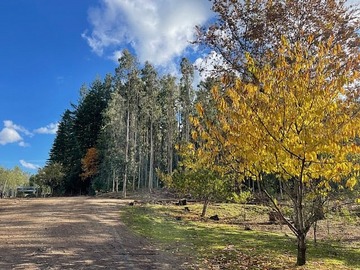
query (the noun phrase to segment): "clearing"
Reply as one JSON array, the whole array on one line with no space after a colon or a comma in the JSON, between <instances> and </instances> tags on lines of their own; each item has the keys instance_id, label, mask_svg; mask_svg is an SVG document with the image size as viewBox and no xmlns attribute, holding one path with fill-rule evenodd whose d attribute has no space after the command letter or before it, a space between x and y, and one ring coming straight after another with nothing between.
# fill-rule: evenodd
<instances>
[{"instance_id":1,"label":"clearing","mask_svg":"<svg viewBox=\"0 0 360 270\"><path fill-rule=\"evenodd\" d=\"M131 233L121 221L119 212L122 206L127 205L129 201L123 200L104 198L76 197L66 198L6 199L0 200L0 269L25 269L29 270L42 269L127 269L182 269L179 259L174 256L157 249L144 239Z\"/></svg>"}]
</instances>

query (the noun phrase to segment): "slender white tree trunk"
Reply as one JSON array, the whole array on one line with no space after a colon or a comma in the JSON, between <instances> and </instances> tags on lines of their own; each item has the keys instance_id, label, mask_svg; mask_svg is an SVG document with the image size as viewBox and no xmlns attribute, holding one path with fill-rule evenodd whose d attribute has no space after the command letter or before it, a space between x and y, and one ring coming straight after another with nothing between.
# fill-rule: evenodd
<instances>
[{"instance_id":1,"label":"slender white tree trunk","mask_svg":"<svg viewBox=\"0 0 360 270\"><path fill-rule=\"evenodd\" d=\"M149 191L151 192L153 188L153 179L154 161L154 150L153 133L153 124L151 120L150 125L150 156L149 173L149 184L148 182Z\"/></svg>"},{"instance_id":2,"label":"slender white tree trunk","mask_svg":"<svg viewBox=\"0 0 360 270\"><path fill-rule=\"evenodd\" d=\"M128 106L127 118L126 137L125 157L125 166L124 170L123 189L123 197L126 198L127 180L128 176L128 172L129 154L129 142L130 124L130 110Z\"/></svg>"}]
</instances>

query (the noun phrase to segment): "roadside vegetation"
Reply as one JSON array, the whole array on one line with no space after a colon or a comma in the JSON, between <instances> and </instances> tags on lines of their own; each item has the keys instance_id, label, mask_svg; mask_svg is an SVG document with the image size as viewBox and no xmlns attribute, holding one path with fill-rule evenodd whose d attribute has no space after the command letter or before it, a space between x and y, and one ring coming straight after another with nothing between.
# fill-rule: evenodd
<instances>
[{"instance_id":1,"label":"roadside vegetation","mask_svg":"<svg viewBox=\"0 0 360 270\"><path fill-rule=\"evenodd\" d=\"M296 255L296 239L286 225L269 223L268 214L271 209L265 206L257 205L244 205L229 203L214 203L209 205L207 217L201 219L202 203L191 203L186 206L191 211L185 211L183 206L152 204L136 205L122 209L121 218L132 230L156 243L162 249L187 259L189 269L310 269L318 270L341 269L345 270L360 269L360 219L355 212L351 213L347 211L329 213L326 219L319 222L317 228L317 244L311 235L308 240L308 261L306 266L295 267ZM218 214L220 221L215 221L208 218Z\"/></svg>"}]
</instances>

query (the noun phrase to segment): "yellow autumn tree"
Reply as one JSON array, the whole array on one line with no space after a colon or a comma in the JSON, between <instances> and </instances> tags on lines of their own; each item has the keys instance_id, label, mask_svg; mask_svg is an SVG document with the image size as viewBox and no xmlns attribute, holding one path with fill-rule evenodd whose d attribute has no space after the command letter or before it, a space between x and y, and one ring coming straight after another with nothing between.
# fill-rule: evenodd
<instances>
[{"instance_id":1,"label":"yellow autumn tree","mask_svg":"<svg viewBox=\"0 0 360 270\"><path fill-rule=\"evenodd\" d=\"M264 173L276 175L283 182L293 207L292 222L286 223L298 239L297 265L306 264L306 236L310 228L321 216L321 208L333 182L351 189L356 183L360 167L352 158L360 153L360 148L355 141L360 122L359 88L357 87L360 77L356 70L360 62L359 55L334 64L332 60L342 53L341 48L331 38L315 49L305 44L290 44L283 38L279 51L267 54L267 65L259 66L250 54L246 56L247 62L246 67L255 79L250 82L243 80L236 81L231 88L224 89L213 88L212 93L217 105L217 123L205 122L201 120L206 114L201 105L198 106L199 118L198 130L208 144L206 149L210 149L215 141L222 144L222 150L216 145L213 151L207 151L206 155L213 156L215 152L223 151L224 164L248 175L259 175L258 181ZM265 190L275 209L282 215L282 211L270 194ZM310 36L308 43L314 42ZM225 86L228 79L224 78Z\"/></svg>"}]
</instances>

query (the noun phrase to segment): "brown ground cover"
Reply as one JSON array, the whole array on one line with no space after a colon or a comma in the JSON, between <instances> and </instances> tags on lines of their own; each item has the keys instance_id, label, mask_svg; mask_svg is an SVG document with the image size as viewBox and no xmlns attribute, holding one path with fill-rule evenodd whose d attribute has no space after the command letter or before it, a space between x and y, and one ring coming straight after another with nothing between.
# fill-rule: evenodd
<instances>
[{"instance_id":1,"label":"brown ground cover","mask_svg":"<svg viewBox=\"0 0 360 270\"><path fill-rule=\"evenodd\" d=\"M120 220L119 210L122 206L127 205L128 201L124 200L105 198L71 197L69 198L56 198L6 199L0 200L0 269L27 269L31 270L40 269L138 269L182 269L180 259L157 249L146 240L130 232Z\"/></svg>"}]
</instances>

